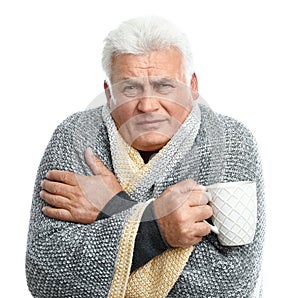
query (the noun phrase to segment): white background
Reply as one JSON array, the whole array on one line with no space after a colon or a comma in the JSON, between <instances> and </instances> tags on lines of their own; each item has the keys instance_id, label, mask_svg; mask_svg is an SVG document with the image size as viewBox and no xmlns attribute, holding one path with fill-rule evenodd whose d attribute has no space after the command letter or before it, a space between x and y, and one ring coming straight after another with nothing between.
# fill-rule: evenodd
<instances>
[{"instance_id":1,"label":"white background","mask_svg":"<svg viewBox=\"0 0 300 298\"><path fill-rule=\"evenodd\" d=\"M200 93L214 110L234 117L244 122L254 132L259 144L264 166L268 220L264 264L265 297L295 297L299 295L299 275L293 272L299 268L299 250L297 251L299 220L299 130L300 70L300 45L299 34L300 22L298 1L231 0L193 1L124 1L27 0L23 1L2 1L0 5L0 45L1 151L1 246L0 260L1 280L0 297L30 297L26 284L24 267L27 231L33 186L37 168L46 145L55 127L66 117L72 113L84 109L101 92L104 77L101 68L101 51L103 38L122 21L131 17L153 14L163 16L178 24L188 35L193 47L199 83Z\"/></svg>"}]
</instances>

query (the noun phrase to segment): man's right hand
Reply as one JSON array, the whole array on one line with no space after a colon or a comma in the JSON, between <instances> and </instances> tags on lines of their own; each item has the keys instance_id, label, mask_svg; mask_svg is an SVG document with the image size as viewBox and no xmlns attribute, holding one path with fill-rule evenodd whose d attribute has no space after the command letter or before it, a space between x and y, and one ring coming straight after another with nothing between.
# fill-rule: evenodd
<instances>
[{"instance_id":1,"label":"man's right hand","mask_svg":"<svg viewBox=\"0 0 300 298\"><path fill-rule=\"evenodd\" d=\"M55 219L85 224L89 224L95 222L99 213L114 196L122 190L122 188L114 174L107 168L99 158L94 155L90 148L87 148L85 152L85 159L95 176L84 175L66 171L51 170L46 175L46 179L41 182L42 191L40 193L41 198L49 204L42 209L43 213L47 216Z\"/></svg>"},{"instance_id":2,"label":"man's right hand","mask_svg":"<svg viewBox=\"0 0 300 298\"><path fill-rule=\"evenodd\" d=\"M167 188L154 202L154 210L159 225L163 235L168 244L173 247L187 247L196 244L202 240L202 237L210 233L210 225L204 221L212 216L212 208L208 205L208 199L205 193L205 187L201 186L191 179L187 179Z\"/></svg>"}]
</instances>

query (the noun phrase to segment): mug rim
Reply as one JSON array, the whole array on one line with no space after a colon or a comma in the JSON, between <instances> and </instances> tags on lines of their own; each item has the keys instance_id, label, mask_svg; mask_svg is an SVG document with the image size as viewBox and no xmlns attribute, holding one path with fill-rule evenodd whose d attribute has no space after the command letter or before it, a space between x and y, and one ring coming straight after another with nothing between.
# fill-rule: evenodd
<instances>
[{"instance_id":1,"label":"mug rim","mask_svg":"<svg viewBox=\"0 0 300 298\"><path fill-rule=\"evenodd\" d=\"M238 185L242 185L253 184L251 183L255 184L257 182L255 181L246 180L244 181L236 181L221 183L222 182L206 186L206 187L208 190L211 189L223 187L234 187Z\"/></svg>"}]
</instances>

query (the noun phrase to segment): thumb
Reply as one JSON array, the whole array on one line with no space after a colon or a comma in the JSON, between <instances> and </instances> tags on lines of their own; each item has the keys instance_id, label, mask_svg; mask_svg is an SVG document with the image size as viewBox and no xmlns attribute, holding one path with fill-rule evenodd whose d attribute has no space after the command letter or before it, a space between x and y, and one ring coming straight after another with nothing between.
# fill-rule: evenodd
<instances>
[{"instance_id":1,"label":"thumb","mask_svg":"<svg viewBox=\"0 0 300 298\"><path fill-rule=\"evenodd\" d=\"M182 193L186 193L192 191L204 191L203 186L199 185L197 182L192 179L188 179L183 181L182 181L177 184L178 188L178 190Z\"/></svg>"},{"instance_id":2,"label":"thumb","mask_svg":"<svg viewBox=\"0 0 300 298\"><path fill-rule=\"evenodd\" d=\"M84 154L86 162L92 171L94 175L97 175L104 174L108 171L109 171L100 159L95 155L90 147L87 147Z\"/></svg>"}]
</instances>

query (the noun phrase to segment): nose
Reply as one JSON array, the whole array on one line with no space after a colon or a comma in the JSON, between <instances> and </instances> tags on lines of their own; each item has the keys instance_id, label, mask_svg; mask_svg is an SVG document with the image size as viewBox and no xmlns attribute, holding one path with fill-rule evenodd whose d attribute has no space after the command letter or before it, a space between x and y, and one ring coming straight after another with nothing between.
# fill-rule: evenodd
<instances>
[{"instance_id":1,"label":"nose","mask_svg":"<svg viewBox=\"0 0 300 298\"><path fill-rule=\"evenodd\" d=\"M144 97L139 99L139 101L137 107L140 112L147 113L158 111L160 107L159 100L152 96L146 96Z\"/></svg>"}]
</instances>

